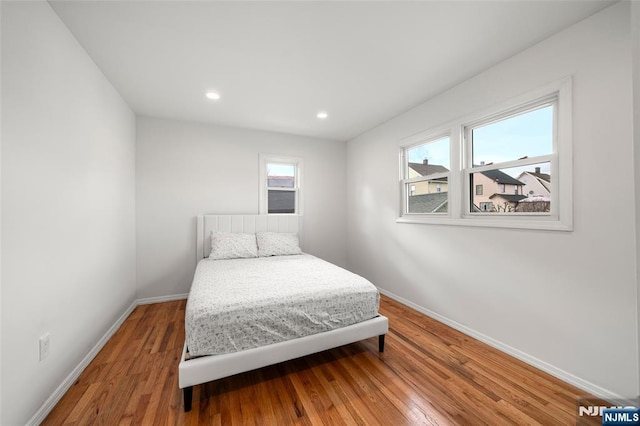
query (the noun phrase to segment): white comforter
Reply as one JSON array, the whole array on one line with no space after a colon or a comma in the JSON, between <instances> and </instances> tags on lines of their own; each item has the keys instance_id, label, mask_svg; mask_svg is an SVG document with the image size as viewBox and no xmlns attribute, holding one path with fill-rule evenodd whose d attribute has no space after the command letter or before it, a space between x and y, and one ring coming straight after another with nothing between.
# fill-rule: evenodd
<instances>
[{"instance_id":1,"label":"white comforter","mask_svg":"<svg viewBox=\"0 0 640 426\"><path fill-rule=\"evenodd\" d=\"M362 277L310 255L301 255L267 257L246 259L215 260L203 259L198 263L187 303L185 321L187 345L191 356L221 354L253 348L334 329L364 321L378 315L379 294L375 286Z\"/></svg>"}]
</instances>

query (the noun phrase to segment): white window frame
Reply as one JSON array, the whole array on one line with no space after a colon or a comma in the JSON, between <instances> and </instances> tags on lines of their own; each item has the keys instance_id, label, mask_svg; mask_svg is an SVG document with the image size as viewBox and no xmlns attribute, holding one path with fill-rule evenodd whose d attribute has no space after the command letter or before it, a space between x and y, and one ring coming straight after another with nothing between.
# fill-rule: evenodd
<instances>
[{"instance_id":1,"label":"white window frame","mask_svg":"<svg viewBox=\"0 0 640 426\"><path fill-rule=\"evenodd\" d=\"M260 166L260 180L259 203L259 208L260 214L279 215L288 215L290 214L303 215L303 193L302 189L303 175L303 159L298 157L292 157L275 155L259 154ZM291 165L295 166L295 183L293 188L268 188L267 164L271 163ZM294 213L268 213L268 189L282 191L291 191L296 193L295 198Z\"/></svg>"},{"instance_id":2,"label":"white window frame","mask_svg":"<svg viewBox=\"0 0 640 426\"><path fill-rule=\"evenodd\" d=\"M448 225L569 231L573 230L572 147L572 88L571 77L566 77L560 80L485 110L457 119L431 130L400 140L400 182L398 223L444 224ZM486 124L492 120L497 121L531 109L552 101L555 102L553 152L548 155L506 162L496 165L472 167L471 147L468 142L468 130L479 123ZM498 168L502 169L550 161L551 175L551 213L493 213L471 212L470 206L472 189L469 184L470 174ZM450 139L450 170L448 182L449 204L448 214L421 213L407 213L405 207L408 201L404 183L405 170L407 163L404 159L405 149L448 135Z\"/></svg>"},{"instance_id":3,"label":"white window frame","mask_svg":"<svg viewBox=\"0 0 640 426\"><path fill-rule=\"evenodd\" d=\"M400 147L400 188L401 197L400 208L401 216L408 217L433 216L448 217L450 213L411 213L407 210L409 206L408 199L409 194L407 190L408 186L417 182L425 182L446 177L448 182L448 188L449 188L451 176L451 171L442 173L435 173L425 176L420 176L409 178L409 162L406 157L406 153L413 148L443 139L444 138L449 138L449 148L451 153L452 138L448 131L439 129L433 132L419 134L404 141ZM449 190L447 194L449 206L451 202L451 198Z\"/></svg>"}]
</instances>

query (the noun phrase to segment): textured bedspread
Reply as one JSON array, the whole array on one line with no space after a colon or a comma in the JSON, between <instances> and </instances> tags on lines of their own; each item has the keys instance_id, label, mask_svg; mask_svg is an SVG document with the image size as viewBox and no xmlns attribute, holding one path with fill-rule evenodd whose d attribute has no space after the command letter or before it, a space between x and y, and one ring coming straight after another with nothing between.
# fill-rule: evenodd
<instances>
[{"instance_id":1,"label":"textured bedspread","mask_svg":"<svg viewBox=\"0 0 640 426\"><path fill-rule=\"evenodd\" d=\"M366 279L313 256L304 254L300 255L243 259L215 260L203 259L198 264L187 303L185 322L187 343L191 356L219 354L240 351L347 326L375 317L379 306L379 294L376 288Z\"/></svg>"}]
</instances>

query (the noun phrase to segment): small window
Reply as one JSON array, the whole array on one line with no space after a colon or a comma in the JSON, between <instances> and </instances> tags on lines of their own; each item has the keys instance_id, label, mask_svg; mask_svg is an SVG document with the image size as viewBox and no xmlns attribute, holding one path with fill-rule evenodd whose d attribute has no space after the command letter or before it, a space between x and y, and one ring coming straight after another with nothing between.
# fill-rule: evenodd
<instances>
[{"instance_id":1,"label":"small window","mask_svg":"<svg viewBox=\"0 0 640 426\"><path fill-rule=\"evenodd\" d=\"M474 186L476 187L475 191L476 195L483 195L483 186L482 184Z\"/></svg>"},{"instance_id":2,"label":"small window","mask_svg":"<svg viewBox=\"0 0 640 426\"><path fill-rule=\"evenodd\" d=\"M302 160L297 158L261 156L261 174L260 209L262 214L300 214L301 199L301 182Z\"/></svg>"},{"instance_id":3,"label":"small window","mask_svg":"<svg viewBox=\"0 0 640 426\"><path fill-rule=\"evenodd\" d=\"M448 204L449 198L448 193L450 158L450 136L441 136L431 139L424 140L402 149L403 167L402 185L403 189L403 213L408 214L436 214L448 213Z\"/></svg>"}]
</instances>

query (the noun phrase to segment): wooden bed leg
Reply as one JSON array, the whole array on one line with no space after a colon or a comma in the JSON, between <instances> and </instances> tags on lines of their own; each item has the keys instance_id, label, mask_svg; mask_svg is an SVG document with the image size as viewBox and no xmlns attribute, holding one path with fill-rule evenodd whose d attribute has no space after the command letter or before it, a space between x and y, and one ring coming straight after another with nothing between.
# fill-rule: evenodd
<instances>
[{"instance_id":1,"label":"wooden bed leg","mask_svg":"<svg viewBox=\"0 0 640 426\"><path fill-rule=\"evenodd\" d=\"M385 335L383 334L384 335L379 335L379 352L384 352L385 340Z\"/></svg>"},{"instance_id":2,"label":"wooden bed leg","mask_svg":"<svg viewBox=\"0 0 640 426\"><path fill-rule=\"evenodd\" d=\"M190 411L192 407L193 387L194 386L190 386L183 389L184 405L184 412L188 412Z\"/></svg>"}]
</instances>

